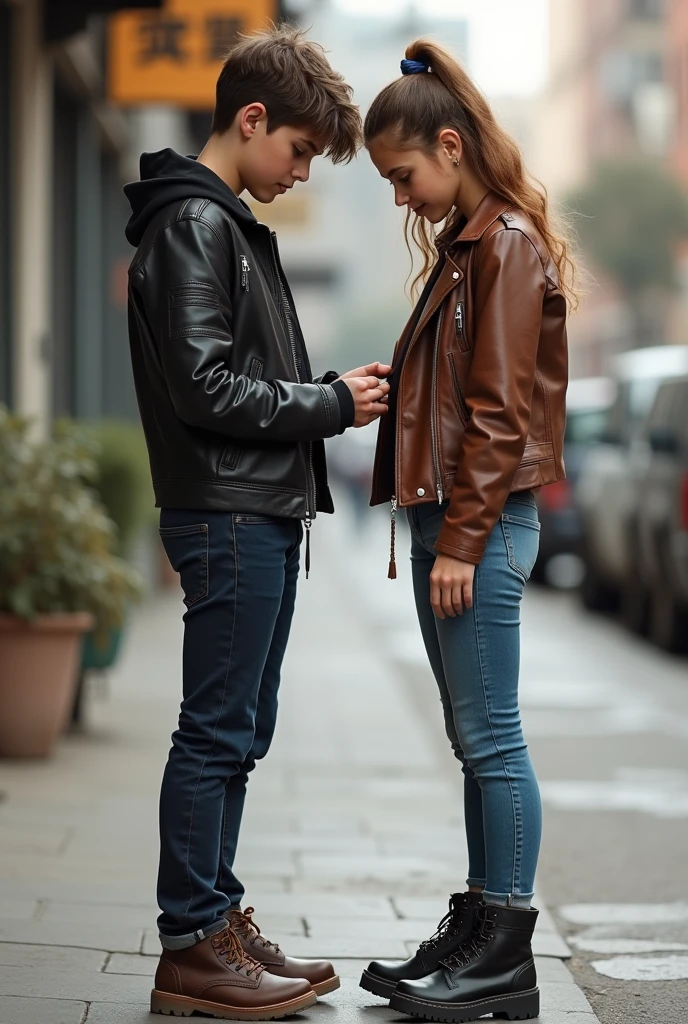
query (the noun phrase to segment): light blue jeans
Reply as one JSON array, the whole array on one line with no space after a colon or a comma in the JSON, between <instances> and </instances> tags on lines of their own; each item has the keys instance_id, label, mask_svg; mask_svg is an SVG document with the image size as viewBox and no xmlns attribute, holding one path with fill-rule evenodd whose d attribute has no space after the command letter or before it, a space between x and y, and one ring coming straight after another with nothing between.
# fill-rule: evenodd
<instances>
[{"instance_id":1,"label":"light blue jeans","mask_svg":"<svg viewBox=\"0 0 688 1024\"><path fill-rule=\"evenodd\" d=\"M541 838L542 819L539 789L522 731L518 702L520 646L520 606L523 590L537 557L540 527L533 492L511 494L489 539L484 556L474 574L473 607L454 618L438 619L431 608L429 579L436 557L435 545L448 504L426 504L408 509L412 539L411 560L416 606L427 654L439 688L447 734L464 775L464 802L469 860L468 886L484 886L485 902L522 908L530 907Z\"/></svg>"}]
</instances>

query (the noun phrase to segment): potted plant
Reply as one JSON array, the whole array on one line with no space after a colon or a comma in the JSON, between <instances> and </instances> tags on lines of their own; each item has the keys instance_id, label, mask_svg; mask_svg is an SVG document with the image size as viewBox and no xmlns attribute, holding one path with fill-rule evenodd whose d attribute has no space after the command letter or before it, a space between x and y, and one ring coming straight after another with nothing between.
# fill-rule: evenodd
<instances>
[{"instance_id":1,"label":"potted plant","mask_svg":"<svg viewBox=\"0 0 688 1024\"><path fill-rule=\"evenodd\" d=\"M117 554L128 560L133 557L135 546L145 525L152 520L155 505L151 483L147 452L141 428L134 423L118 420L104 420L97 422L80 423L79 427L91 442L96 469L91 481L103 506L116 528L115 544ZM120 654L126 622L126 613L121 622L107 631L91 631L84 640L81 664L81 678L73 715L73 721L80 721L83 674L89 670L106 670L114 665ZM57 431L70 430L69 420L58 422Z\"/></svg>"},{"instance_id":2,"label":"potted plant","mask_svg":"<svg viewBox=\"0 0 688 1024\"><path fill-rule=\"evenodd\" d=\"M70 715L83 635L93 628L102 635L120 623L126 609L141 589L137 574L114 553L115 529L88 483L96 473L91 449L83 434L73 427L61 429L54 438L44 441L31 440L29 423L0 407L0 756L47 756Z\"/></svg>"}]
</instances>

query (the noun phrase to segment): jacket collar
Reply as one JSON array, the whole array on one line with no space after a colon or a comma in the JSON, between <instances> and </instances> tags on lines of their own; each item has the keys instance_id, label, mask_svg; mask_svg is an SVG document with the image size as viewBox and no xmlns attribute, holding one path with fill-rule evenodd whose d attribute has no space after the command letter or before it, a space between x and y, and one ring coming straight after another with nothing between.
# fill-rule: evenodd
<instances>
[{"instance_id":1,"label":"jacket collar","mask_svg":"<svg viewBox=\"0 0 688 1024\"><path fill-rule=\"evenodd\" d=\"M485 196L469 220L463 222L463 226L455 239L450 242L450 246L459 242L479 240L485 232L495 221L512 207L512 203L491 190Z\"/></svg>"}]
</instances>

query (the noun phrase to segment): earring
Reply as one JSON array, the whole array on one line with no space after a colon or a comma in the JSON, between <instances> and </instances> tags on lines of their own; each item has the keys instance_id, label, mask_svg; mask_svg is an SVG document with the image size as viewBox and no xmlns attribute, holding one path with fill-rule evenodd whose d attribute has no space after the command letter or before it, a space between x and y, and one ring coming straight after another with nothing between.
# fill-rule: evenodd
<instances>
[{"instance_id":1,"label":"earring","mask_svg":"<svg viewBox=\"0 0 688 1024\"><path fill-rule=\"evenodd\" d=\"M458 168L460 165L460 160L456 157L454 157L452 161L453 165Z\"/></svg>"}]
</instances>

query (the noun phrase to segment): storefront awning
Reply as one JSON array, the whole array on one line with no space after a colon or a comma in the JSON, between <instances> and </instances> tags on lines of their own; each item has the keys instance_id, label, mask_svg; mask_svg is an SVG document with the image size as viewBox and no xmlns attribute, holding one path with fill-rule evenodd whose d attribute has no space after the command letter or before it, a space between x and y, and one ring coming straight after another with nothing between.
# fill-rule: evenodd
<instances>
[{"instance_id":1,"label":"storefront awning","mask_svg":"<svg viewBox=\"0 0 688 1024\"><path fill-rule=\"evenodd\" d=\"M109 14L120 10L150 8L160 8L164 0L44 0L44 37L46 42L57 42L82 30L86 27L88 17L93 14Z\"/></svg>"}]
</instances>

